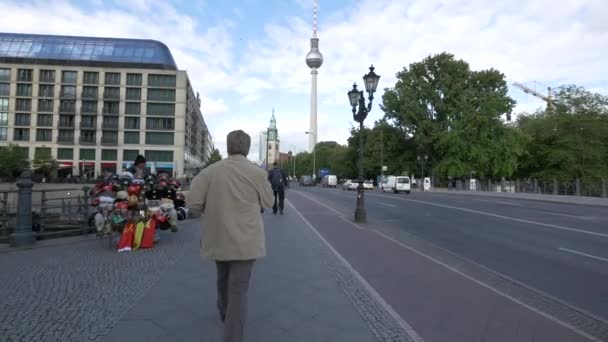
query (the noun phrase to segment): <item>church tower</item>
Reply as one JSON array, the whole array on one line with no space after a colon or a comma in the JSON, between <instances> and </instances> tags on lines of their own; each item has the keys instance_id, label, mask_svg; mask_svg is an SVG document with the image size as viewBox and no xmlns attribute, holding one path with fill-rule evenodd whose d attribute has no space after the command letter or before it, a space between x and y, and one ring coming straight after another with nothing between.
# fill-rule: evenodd
<instances>
[{"instance_id":1,"label":"church tower","mask_svg":"<svg viewBox=\"0 0 608 342\"><path fill-rule=\"evenodd\" d=\"M280 146L280 142L278 132L276 125L276 120L274 112L274 107L272 111L272 116L270 121L270 125L268 129L267 138L267 158L268 162L267 164L268 168L272 168L273 162L279 162L280 154L279 150Z\"/></svg>"}]
</instances>

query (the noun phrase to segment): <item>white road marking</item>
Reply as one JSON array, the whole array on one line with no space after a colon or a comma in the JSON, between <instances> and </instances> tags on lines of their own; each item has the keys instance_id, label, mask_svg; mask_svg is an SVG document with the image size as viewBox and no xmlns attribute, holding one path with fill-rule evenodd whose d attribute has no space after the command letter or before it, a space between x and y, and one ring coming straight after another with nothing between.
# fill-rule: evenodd
<instances>
[{"instance_id":1,"label":"white road marking","mask_svg":"<svg viewBox=\"0 0 608 342\"><path fill-rule=\"evenodd\" d=\"M608 259L600 257L585 253L569 249L560 247L559 250L565 251L568 252L575 254L581 255L586 257L591 258L598 260L605 261L603 262L608 262Z\"/></svg>"},{"instance_id":2,"label":"white road marking","mask_svg":"<svg viewBox=\"0 0 608 342\"><path fill-rule=\"evenodd\" d=\"M490 285L476 279L443 262L413 248L377 230L368 230L410 251L455 273L473 282L530 310L558 324L575 332L591 341L598 341L596 338L570 325L519 300L495 288ZM296 209L294 205L289 202L289 205L293 207L296 212L302 219L339 258L344 262L347 267L353 271L357 278L360 278L363 284L367 284L372 291L392 310L389 304L385 302L382 298L363 278L323 237L301 213ZM407 322L406 322L393 310L394 314L402 320L405 325L411 328ZM348 221L351 224L358 227L354 222ZM415 332L412 328L414 334Z\"/></svg>"},{"instance_id":3,"label":"white road marking","mask_svg":"<svg viewBox=\"0 0 608 342\"><path fill-rule=\"evenodd\" d=\"M431 205L445 208L463 211L472 213L494 217L517 222L532 224L548 227L561 230L570 231L591 235L604 237L608 237L608 234L590 231L567 227L551 224L510 217L502 215L496 214L475 210L447 205L430 202L426 201L416 200L376 194L369 194L369 196L381 197L413 202Z\"/></svg>"},{"instance_id":4,"label":"white road marking","mask_svg":"<svg viewBox=\"0 0 608 342\"><path fill-rule=\"evenodd\" d=\"M415 342L424 342L424 339L414 330L412 326L405 321L383 298L354 268L317 230L303 215L289 200L286 200L287 204L291 207L300 218L337 258L353 275L371 295L389 314Z\"/></svg>"},{"instance_id":5,"label":"white road marking","mask_svg":"<svg viewBox=\"0 0 608 342\"><path fill-rule=\"evenodd\" d=\"M379 204L390 207L396 207L396 205L383 202L376 202Z\"/></svg>"}]
</instances>

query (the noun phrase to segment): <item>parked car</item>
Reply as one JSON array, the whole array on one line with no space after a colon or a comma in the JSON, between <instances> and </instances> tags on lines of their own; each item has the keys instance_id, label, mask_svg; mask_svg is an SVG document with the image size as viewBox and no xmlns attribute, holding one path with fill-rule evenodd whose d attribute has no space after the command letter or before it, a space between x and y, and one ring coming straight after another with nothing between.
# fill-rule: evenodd
<instances>
[{"instance_id":1,"label":"parked car","mask_svg":"<svg viewBox=\"0 0 608 342\"><path fill-rule=\"evenodd\" d=\"M352 182L351 180L346 180L340 185L342 185L342 189L345 191L350 190L350 186Z\"/></svg>"},{"instance_id":2,"label":"parked car","mask_svg":"<svg viewBox=\"0 0 608 342\"><path fill-rule=\"evenodd\" d=\"M313 186L313 181L311 176L302 176L300 182L301 185L304 186Z\"/></svg>"},{"instance_id":3,"label":"parked car","mask_svg":"<svg viewBox=\"0 0 608 342\"><path fill-rule=\"evenodd\" d=\"M363 185L365 191L366 190L373 190L374 188L374 186L373 181L369 180L365 181Z\"/></svg>"},{"instance_id":4,"label":"parked car","mask_svg":"<svg viewBox=\"0 0 608 342\"><path fill-rule=\"evenodd\" d=\"M401 192L405 192L409 194L411 190L410 178L406 176L388 176L386 180L382 183L380 187L382 192L392 192L396 193Z\"/></svg>"}]
</instances>

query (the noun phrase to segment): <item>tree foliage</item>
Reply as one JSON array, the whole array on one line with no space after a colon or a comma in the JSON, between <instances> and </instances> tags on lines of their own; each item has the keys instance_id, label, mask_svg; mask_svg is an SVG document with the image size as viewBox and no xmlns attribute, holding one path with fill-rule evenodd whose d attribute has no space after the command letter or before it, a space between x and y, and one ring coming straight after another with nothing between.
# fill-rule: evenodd
<instances>
[{"instance_id":1,"label":"tree foliage","mask_svg":"<svg viewBox=\"0 0 608 342\"><path fill-rule=\"evenodd\" d=\"M215 163L222 160L222 157L220 151L216 148L214 148L211 154L207 163L206 167Z\"/></svg>"},{"instance_id":2,"label":"tree foliage","mask_svg":"<svg viewBox=\"0 0 608 342\"><path fill-rule=\"evenodd\" d=\"M401 129L406 137L412 140L417 154L429 156L428 164L437 176L464 176L474 171L482 177L510 176L517 168L519 157L523 152L523 142L517 130L507 127L500 118L510 114L516 102L507 96L508 88L503 74L494 69L478 71L471 70L467 62L455 59L453 55L446 53L437 55L428 57L421 62L414 63L397 74L397 82L394 88L387 89L383 97L382 108L385 112L385 118Z\"/></svg>"},{"instance_id":3,"label":"tree foliage","mask_svg":"<svg viewBox=\"0 0 608 342\"><path fill-rule=\"evenodd\" d=\"M527 138L526 154L520 159L521 166L517 174L522 177L528 176L536 178L569 181L575 178L581 178L585 180L597 180L608 175L608 97L590 92L582 88L574 86L567 86L555 94L553 105L547 110L540 110L530 115L522 115L518 120L517 125Z\"/></svg>"},{"instance_id":4,"label":"tree foliage","mask_svg":"<svg viewBox=\"0 0 608 342\"><path fill-rule=\"evenodd\" d=\"M6 146L0 146L0 177L16 177L23 171L29 168L30 165L27 154L19 147L15 145L10 145Z\"/></svg>"}]
</instances>

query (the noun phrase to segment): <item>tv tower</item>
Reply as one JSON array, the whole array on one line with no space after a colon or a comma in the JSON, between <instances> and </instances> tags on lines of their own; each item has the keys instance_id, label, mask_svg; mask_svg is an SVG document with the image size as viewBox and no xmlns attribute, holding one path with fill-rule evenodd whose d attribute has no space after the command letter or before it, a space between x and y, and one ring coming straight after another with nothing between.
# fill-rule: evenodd
<instances>
[{"instance_id":1,"label":"tv tower","mask_svg":"<svg viewBox=\"0 0 608 342\"><path fill-rule=\"evenodd\" d=\"M313 33L310 40L311 50L306 56L306 64L311 70L311 102L309 138L309 152L313 151L317 142L317 80L318 68L320 68L323 63L323 57L319 50L319 39L317 35L317 9L318 1L314 0L313 11Z\"/></svg>"}]
</instances>

